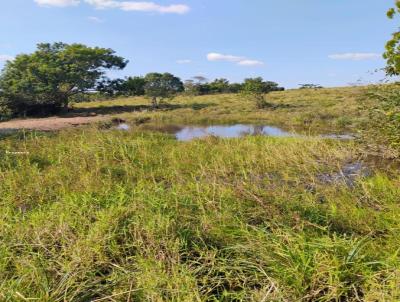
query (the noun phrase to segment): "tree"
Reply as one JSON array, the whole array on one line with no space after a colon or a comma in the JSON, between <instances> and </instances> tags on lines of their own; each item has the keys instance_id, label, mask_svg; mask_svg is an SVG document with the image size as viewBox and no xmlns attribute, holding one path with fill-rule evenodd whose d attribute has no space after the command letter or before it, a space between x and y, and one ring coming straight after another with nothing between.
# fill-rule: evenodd
<instances>
[{"instance_id":1,"label":"tree","mask_svg":"<svg viewBox=\"0 0 400 302\"><path fill-rule=\"evenodd\" d=\"M208 79L206 77L199 75L198 76L194 76L192 79L198 83L200 84L204 84L208 82Z\"/></svg>"},{"instance_id":2,"label":"tree","mask_svg":"<svg viewBox=\"0 0 400 302\"><path fill-rule=\"evenodd\" d=\"M51 44L47 43L38 44L35 53L18 55L13 61L7 62L0 77L0 88L3 105L9 109L14 115L21 114L27 115L55 113L68 106L71 97L76 94L83 93L95 88L100 79L105 77L106 69L122 69L127 65L128 61L116 55L112 49L86 46L82 44L67 44L59 42Z\"/></svg>"},{"instance_id":3,"label":"tree","mask_svg":"<svg viewBox=\"0 0 400 302\"><path fill-rule=\"evenodd\" d=\"M189 95L196 96L196 95L200 95L200 88L199 90L200 84L196 83L193 79L189 79L184 82L184 88L185 92Z\"/></svg>"},{"instance_id":4,"label":"tree","mask_svg":"<svg viewBox=\"0 0 400 302\"><path fill-rule=\"evenodd\" d=\"M239 93L242 89L242 84L238 83L231 83L229 86L229 93Z\"/></svg>"},{"instance_id":5,"label":"tree","mask_svg":"<svg viewBox=\"0 0 400 302\"><path fill-rule=\"evenodd\" d=\"M208 79L202 76L195 76L190 79L185 81L184 86L185 91L187 94L196 96L197 95L205 95L210 93L210 86L208 82Z\"/></svg>"},{"instance_id":6,"label":"tree","mask_svg":"<svg viewBox=\"0 0 400 302\"><path fill-rule=\"evenodd\" d=\"M300 88L298 89L322 89L323 87L321 85L315 84L299 84Z\"/></svg>"},{"instance_id":7,"label":"tree","mask_svg":"<svg viewBox=\"0 0 400 302\"><path fill-rule=\"evenodd\" d=\"M184 86L181 80L173 75L169 73L150 73L145 76L145 95L151 98L153 108L156 108L158 105L158 99L172 98L178 93L184 91Z\"/></svg>"},{"instance_id":8,"label":"tree","mask_svg":"<svg viewBox=\"0 0 400 302\"><path fill-rule=\"evenodd\" d=\"M124 89L126 82L124 79L112 79L114 80L107 79L103 79L102 81L97 84L96 90L102 94L107 96L110 97L119 95L123 95L125 92L125 87Z\"/></svg>"},{"instance_id":9,"label":"tree","mask_svg":"<svg viewBox=\"0 0 400 302\"><path fill-rule=\"evenodd\" d=\"M123 86L123 88L127 95L132 96L141 96L145 94L145 86L146 82L144 78L142 77L134 76L136 77L128 77Z\"/></svg>"},{"instance_id":10,"label":"tree","mask_svg":"<svg viewBox=\"0 0 400 302\"><path fill-rule=\"evenodd\" d=\"M269 81L265 81L260 77L256 78L249 78L245 80L242 86L242 90L241 91L243 95L252 100L255 101L258 108L264 108L270 106L270 104L266 102L265 98L265 94L274 91L280 91L285 88L279 87L277 83Z\"/></svg>"},{"instance_id":11,"label":"tree","mask_svg":"<svg viewBox=\"0 0 400 302\"><path fill-rule=\"evenodd\" d=\"M143 77L139 77L129 77L125 79L115 79L111 80L109 79L105 79L97 84L96 90L101 93L108 96L140 96L144 95L145 91L144 90L146 81Z\"/></svg>"},{"instance_id":12,"label":"tree","mask_svg":"<svg viewBox=\"0 0 400 302\"><path fill-rule=\"evenodd\" d=\"M397 31L392 34L392 38L387 42L386 47L386 51L383 55L387 62L386 73L390 76L400 75L400 31ZM387 13L388 18L392 19L398 14L400 14L400 1L397 0L394 8L389 9Z\"/></svg>"},{"instance_id":13,"label":"tree","mask_svg":"<svg viewBox=\"0 0 400 302\"><path fill-rule=\"evenodd\" d=\"M256 102L257 108L264 108L266 104L265 97L265 83L261 77L257 77L259 78L251 78L245 79L245 80L242 86L242 94L246 97Z\"/></svg>"},{"instance_id":14,"label":"tree","mask_svg":"<svg viewBox=\"0 0 400 302\"><path fill-rule=\"evenodd\" d=\"M264 82L264 84L266 93L272 92L275 91L283 91L286 89L283 87L279 87L279 84L275 82L271 81L268 81Z\"/></svg>"},{"instance_id":15,"label":"tree","mask_svg":"<svg viewBox=\"0 0 400 302\"><path fill-rule=\"evenodd\" d=\"M209 86L211 93L225 93L229 92L229 85L230 85L228 80L223 78L219 78L221 79L215 79L213 82L209 83Z\"/></svg>"}]
</instances>

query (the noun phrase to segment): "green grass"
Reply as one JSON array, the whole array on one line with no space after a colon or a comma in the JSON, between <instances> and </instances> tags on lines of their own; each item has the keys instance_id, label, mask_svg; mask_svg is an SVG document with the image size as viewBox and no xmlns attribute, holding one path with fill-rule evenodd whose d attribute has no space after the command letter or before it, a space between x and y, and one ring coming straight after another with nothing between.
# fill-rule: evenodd
<instances>
[{"instance_id":1,"label":"green grass","mask_svg":"<svg viewBox=\"0 0 400 302\"><path fill-rule=\"evenodd\" d=\"M128 120L136 120L144 117L151 118L152 123L164 124L168 123L185 124L207 124L254 123L258 124L263 123L285 127L287 130L310 131L314 133L330 131L341 132L352 132L360 128L362 124L368 121L367 113L361 109L363 103L367 102L365 95L368 87L351 87L347 88L336 88L313 90L291 90L267 94L267 100L275 106L275 108L257 109L255 103L245 99L241 96L232 94L199 96L197 97L181 96L167 102L172 106L152 113L150 106L150 101L142 97L128 98L123 98L115 100L74 104L74 107L79 110L88 110L95 109L102 113L110 113Z\"/></svg>"},{"instance_id":2,"label":"green grass","mask_svg":"<svg viewBox=\"0 0 400 302\"><path fill-rule=\"evenodd\" d=\"M400 264L398 254L400 215L398 177L392 179L381 173L360 181L354 189L341 184L327 185L318 180L318 174L337 171L343 163L354 158L357 151L355 146L310 138L304 140L251 137L244 139L224 140L210 139L182 144L165 135L145 133L100 132L94 128L78 131L65 131L54 137L30 137L20 141L3 141L1 149L25 151L30 155L4 155L1 162L0 291L3 301L15 301L32 298L42 301L90 301L102 298L109 301L153 301L368 301L394 301L399 298ZM315 186L315 192L306 191L309 185Z\"/></svg>"},{"instance_id":3,"label":"green grass","mask_svg":"<svg viewBox=\"0 0 400 302\"><path fill-rule=\"evenodd\" d=\"M48 135L29 133L0 140L0 301L183 301L369 301L400 301L400 175L398 171L376 167L371 175L359 179L352 187L343 182L327 183L320 176L337 174L345 164L365 159L364 150L356 143L313 138L287 138L249 137L238 139L221 139L211 138L183 143L166 134L135 129L129 132L100 129L93 127L66 130ZM191 102L201 104L214 101L217 105L201 109L185 108L166 111L119 114L132 120L148 116L152 123L183 123L193 117L193 123L242 121L277 122L285 120L290 128L301 114L340 110L347 112L353 125L343 128L350 130L364 117L357 115L356 101L348 98L337 104L328 97L331 93L337 95L339 90L289 91L284 95L293 97L280 100L281 94L274 95L275 102L295 103L296 99L303 107L297 111L281 108L271 112L245 108L240 115L240 100L226 96L211 96L192 99L178 98L175 103ZM143 99L109 101L103 105L111 106L144 102ZM338 119L314 120L315 128L322 129ZM230 114L221 114L222 107L232 105ZM356 89L344 89L343 94L353 94ZM99 106L95 103L85 103L80 107ZM27 152L23 154L13 154L9 151Z\"/></svg>"}]
</instances>

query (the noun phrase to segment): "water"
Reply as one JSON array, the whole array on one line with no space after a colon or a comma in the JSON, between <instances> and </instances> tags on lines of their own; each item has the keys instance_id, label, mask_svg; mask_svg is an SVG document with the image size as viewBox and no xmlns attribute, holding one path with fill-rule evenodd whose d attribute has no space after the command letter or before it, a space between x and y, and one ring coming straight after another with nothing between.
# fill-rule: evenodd
<instances>
[{"instance_id":1,"label":"water","mask_svg":"<svg viewBox=\"0 0 400 302\"><path fill-rule=\"evenodd\" d=\"M294 137L298 135L283 130L277 127L267 126L260 126L250 125L236 124L238 125L222 126L208 126L202 127L186 126L179 130L175 134L176 138L180 141L189 141L198 138L208 137L211 136L225 138L234 138L246 136L257 135L269 136L278 137Z\"/></svg>"},{"instance_id":2,"label":"water","mask_svg":"<svg viewBox=\"0 0 400 302\"><path fill-rule=\"evenodd\" d=\"M256 125L237 124L233 125L222 125L200 126L187 126L165 125L161 127L146 127L147 130L166 132L174 135L178 141L190 141L196 139L208 137L231 138L237 138L247 136L253 136L257 135L275 137L306 137L306 136L287 131L277 127L265 125ZM354 136L347 134L325 134L318 137L329 139L348 140L354 139ZM131 126L125 123L120 123L114 128L119 130L126 131L130 130Z\"/></svg>"},{"instance_id":3,"label":"water","mask_svg":"<svg viewBox=\"0 0 400 302\"><path fill-rule=\"evenodd\" d=\"M116 128L117 130L121 130L126 131L130 130L131 127L127 124L126 123L123 123L119 124Z\"/></svg>"}]
</instances>

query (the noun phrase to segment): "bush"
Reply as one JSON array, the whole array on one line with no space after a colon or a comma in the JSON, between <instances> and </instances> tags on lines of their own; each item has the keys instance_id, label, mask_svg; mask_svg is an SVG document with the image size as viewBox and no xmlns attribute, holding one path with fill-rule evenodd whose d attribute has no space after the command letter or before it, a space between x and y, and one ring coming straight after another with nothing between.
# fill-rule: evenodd
<instances>
[{"instance_id":1,"label":"bush","mask_svg":"<svg viewBox=\"0 0 400 302\"><path fill-rule=\"evenodd\" d=\"M400 83L390 84L391 85L376 86L372 87L368 93L368 97L372 100L375 105L371 106L368 103L369 117L368 123L363 137L371 144L376 146L381 145L389 147L398 154L400 150Z\"/></svg>"}]
</instances>

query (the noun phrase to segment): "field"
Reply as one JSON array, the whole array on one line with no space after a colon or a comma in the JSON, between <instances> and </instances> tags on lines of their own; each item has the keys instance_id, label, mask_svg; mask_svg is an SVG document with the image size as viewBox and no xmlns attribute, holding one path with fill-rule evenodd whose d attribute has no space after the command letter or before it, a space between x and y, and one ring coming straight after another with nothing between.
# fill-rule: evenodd
<instances>
[{"instance_id":1,"label":"field","mask_svg":"<svg viewBox=\"0 0 400 302\"><path fill-rule=\"evenodd\" d=\"M356 131L366 119L365 113L360 109L370 102L364 95L372 88L368 87L351 87L347 88L337 88L314 90L290 90L283 92L275 92L268 94L267 99L272 105L272 109L264 110L256 109L253 102L239 95L229 94L199 96L195 97L189 96L182 96L165 102L157 112L152 112L149 100L141 97L131 98L123 98L115 100L97 102L79 103L74 106L75 110L70 114L86 114L91 113L116 115L122 118L133 121L151 118L151 123L160 124L217 124L248 123L277 125L290 130L319 132L328 131L342 132L347 131Z\"/></svg>"},{"instance_id":2,"label":"field","mask_svg":"<svg viewBox=\"0 0 400 302\"><path fill-rule=\"evenodd\" d=\"M234 95L179 97L152 111L144 98L137 98L75 104L70 116L107 115L108 120L118 117L134 126L131 131L119 131L107 127L111 122L105 121L89 126L65 129L58 132L23 132L1 138L0 146L0 301L333 301L400 301L400 176L395 162L371 156L360 142L322 139L312 135L300 138L280 138L253 136L235 139L208 138L189 142L177 142L171 134L144 130L165 125L250 123L275 125L303 133L356 133L368 123L368 115L363 108L368 101L365 97L366 87L315 90L295 90L268 95L273 108L257 110L251 102Z\"/></svg>"}]
</instances>

